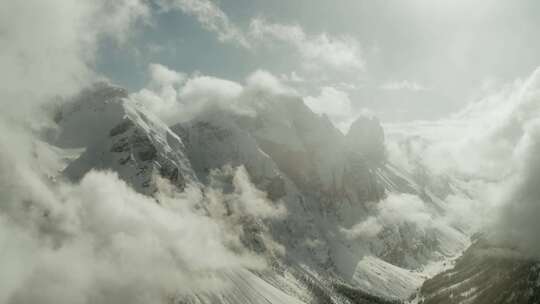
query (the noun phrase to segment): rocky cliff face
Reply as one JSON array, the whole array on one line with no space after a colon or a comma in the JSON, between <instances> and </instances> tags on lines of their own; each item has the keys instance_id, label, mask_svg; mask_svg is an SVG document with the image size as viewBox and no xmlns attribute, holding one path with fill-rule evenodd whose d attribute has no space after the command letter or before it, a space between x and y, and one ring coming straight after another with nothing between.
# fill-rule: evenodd
<instances>
[{"instance_id":1,"label":"rocky cliff face","mask_svg":"<svg viewBox=\"0 0 540 304\"><path fill-rule=\"evenodd\" d=\"M60 130L55 141L58 146L66 148L85 148L81 156L66 167L63 175L73 180L79 180L89 171L93 169L107 169L117 172L119 176L140 192L146 194L152 194L156 189L153 178L156 174L167 179L182 190L188 182L196 183L197 179L191 166L190 162L184 154L184 146L180 138L154 116L126 101L127 93L122 89L102 84L85 91L57 115L57 122Z\"/></svg>"},{"instance_id":2,"label":"rocky cliff face","mask_svg":"<svg viewBox=\"0 0 540 304\"><path fill-rule=\"evenodd\" d=\"M368 161L368 162L374 165L382 165L386 160L386 153L384 141L385 140L384 131L380 123L376 117L361 116L352 124L346 136L348 146L351 150L361 153Z\"/></svg>"}]
</instances>

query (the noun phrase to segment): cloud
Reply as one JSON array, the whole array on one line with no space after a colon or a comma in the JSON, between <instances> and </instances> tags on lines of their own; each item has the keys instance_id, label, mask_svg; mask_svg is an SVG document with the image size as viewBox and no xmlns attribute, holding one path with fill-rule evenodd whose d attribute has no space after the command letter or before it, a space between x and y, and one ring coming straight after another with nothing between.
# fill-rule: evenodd
<instances>
[{"instance_id":1,"label":"cloud","mask_svg":"<svg viewBox=\"0 0 540 304\"><path fill-rule=\"evenodd\" d=\"M148 23L150 18L151 12L147 2L140 0L121 0L117 1L105 0L96 1L98 7L94 13L101 15L98 20L93 21L92 25L97 27L93 30L99 33L104 33L116 38L121 43L125 42L129 37L135 24L138 22Z\"/></svg>"},{"instance_id":2,"label":"cloud","mask_svg":"<svg viewBox=\"0 0 540 304\"><path fill-rule=\"evenodd\" d=\"M536 69L527 79L516 81L500 89L500 91L472 103L463 110L449 118L435 122L417 122L392 126L387 133L401 148L389 149L391 158L408 164L410 168L420 167L435 175L445 175L454 183L467 193L449 198L456 213L467 214L470 221L482 224L494 241L505 243L520 249L526 254L540 258L539 240L536 232L539 228L536 218L540 215L540 195L537 190L540 179L540 135L540 69Z\"/></svg>"},{"instance_id":3,"label":"cloud","mask_svg":"<svg viewBox=\"0 0 540 304\"><path fill-rule=\"evenodd\" d=\"M233 223L240 227L246 216L256 219L279 219L285 217L287 212L282 202L273 202L269 200L266 193L258 189L253 185L247 172L244 166L240 166L236 168L226 165L223 168L210 172L210 186L207 190L206 195L210 197L208 207L212 216L216 218L226 218L227 224ZM233 191L224 191L232 180Z\"/></svg>"},{"instance_id":4,"label":"cloud","mask_svg":"<svg viewBox=\"0 0 540 304\"><path fill-rule=\"evenodd\" d=\"M336 37L323 33L315 35L307 35L299 25L290 25L274 23L270 23L261 18L253 18L250 23L249 29L243 29L232 22L227 14L216 4L210 0L156 0L156 5L164 11L179 10L188 15L194 16L201 25L208 31L216 33L219 40L223 42L231 42L248 49L268 40L281 42L290 45L296 50L303 60L303 66L308 69L329 68L338 71L360 71L364 69L365 63L361 54L360 44L351 36L343 35Z\"/></svg>"},{"instance_id":5,"label":"cloud","mask_svg":"<svg viewBox=\"0 0 540 304\"><path fill-rule=\"evenodd\" d=\"M323 87L319 96L308 96L304 98L304 101L309 108L316 113L328 115L331 120L337 122L341 122L352 118L352 107L349 95L345 92L332 87Z\"/></svg>"},{"instance_id":6,"label":"cloud","mask_svg":"<svg viewBox=\"0 0 540 304\"><path fill-rule=\"evenodd\" d=\"M165 180L157 178L158 191L153 198L136 192L111 172L90 171L79 183L70 184L59 178L51 180L40 171L42 158L36 158L31 148L34 137L0 120L0 145L11 147L0 152L0 247L10 249L0 252L0 281L7 284L0 284L0 303L86 303L90 301L124 303L166 302L183 295L199 292L219 292L228 287L228 282L221 279L218 273L248 268L261 270L265 265L264 259L245 248L243 237L248 237L243 228L247 218L255 221L278 219L287 214L283 205L269 201L264 193L256 189L243 168L222 170L224 178L231 186L232 192L226 192L219 183L203 189L189 184L184 192L179 192ZM280 253L284 249L262 231L262 241L268 251ZM217 206L223 210L229 205L231 212L215 212Z\"/></svg>"},{"instance_id":7,"label":"cloud","mask_svg":"<svg viewBox=\"0 0 540 304\"><path fill-rule=\"evenodd\" d=\"M257 94L268 94L278 98L282 95L294 96L298 94L294 89L286 85L277 77L265 70L257 70L247 77L244 85L233 81L205 75L195 74L187 78L181 73L173 71L166 67L160 65L152 64L149 69L150 81L144 89L130 95L132 101L152 112L170 125L191 119L209 106L216 106L240 115L254 116L255 112L253 108L253 99L257 98Z\"/></svg>"},{"instance_id":8,"label":"cloud","mask_svg":"<svg viewBox=\"0 0 540 304\"><path fill-rule=\"evenodd\" d=\"M359 90L361 87L359 85L352 83L345 82L341 82L336 84L336 87L339 89L350 91Z\"/></svg>"},{"instance_id":9,"label":"cloud","mask_svg":"<svg viewBox=\"0 0 540 304\"><path fill-rule=\"evenodd\" d=\"M435 226L436 221L426 207L424 203L418 196L409 194L399 193L389 193L387 197L381 201L377 203L375 210L375 215L369 216L363 221L353 226L349 229L345 228L341 228L341 232L349 239L363 238L364 239L375 238L382 231L386 228L392 228L406 224L417 226L419 229L424 230Z\"/></svg>"},{"instance_id":10,"label":"cloud","mask_svg":"<svg viewBox=\"0 0 540 304\"><path fill-rule=\"evenodd\" d=\"M341 232L345 235L346 238L350 239L365 238L363 239L369 238L373 238L377 236L383 229L383 227L380 223L377 217L371 216L365 220L353 226L349 229L341 228Z\"/></svg>"},{"instance_id":11,"label":"cloud","mask_svg":"<svg viewBox=\"0 0 540 304\"><path fill-rule=\"evenodd\" d=\"M258 70L250 74L246 79L244 85L236 82L215 77L197 74L187 77L182 73L174 71L164 66L152 63L149 68L150 80L144 89L130 95L131 100L154 113L169 125L190 120L202 111L206 110L208 106L216 106L240 115L254 116L256 112L254 108L254 101L261 97L261 94L277 99L285 97L300 97L300 93L294 88L288 85L284 80L265 70ZM346 130L353 121L358 111L353 111L349 95L343 91L330 86L322 88L319 96L308 96L303 99L309 108L316 113L328 115L331 120L342 130Z\"/></svg>"},{"instance_id":12,"label":"cloud","mask_svg":"<svg viewBox=\"0 0 540 304\"><path fill-rule=\"evenodd\" d=\"M31 171L18 171L13 174L22 174L15 183L5 184L5 180L0 185L3 195L0 244L11 249L3 253L0 263L5 271L0 274L1 282L13 282L0 287L0 295L12 303L86 303L90 301L124 303L138 303L157 302L200 291L211 292L225 288L227 283L208 274L224 271L254 267L260 269L265 263L246 252L241 243L239 230L225 229L218 221L198 212L195 207L202 203L203 196L195 189L173 195L166 192L159 192L156 199L162 203L158 205L154 199L139 194L117 178L116 174L105 172L90 172L76 185L63 184L48 186ZM249 198L243 192L251 186L245 183L235 199ZM15 255L21 263L16 265L7 257Z\"/></svg>"},{"instance_id":13,"label":"cloud","mask_svg":"<svg viewBox=\"0 0 540 304\"><path fill-rule=\"evenodd\" d=\"M540 69L537 69L523 84L519 85L516 92L512 95L514 106L495 134L500 138L504 138L513 148L512 153L509 158L500 160L512 163L514 167L505 184L506 193L503 197L502 207L496 225L496 236L503 242L507 242L516 246L527 254L536 258L540 258L539 238L537 232L540 227L537 219L540 214L540 194L538 187L540 179Z\"/></svg>"},{"instance_id":14,"label":"cloud","mask_svg":"<svg viewBox=\"0 0 540 304\"><path fill-rule=\"evenodd\" d=\"M232 81L209 76L196 76L189 79L183 87L182 87L180 92L181 98L195 102L206 101L212 99L223 99L228 100L238 98L243 89L242 85Z\"/></svg>"},{"instance_id":15,"label":"cloud","mask_svg":"<svg viewBox=\"0 0 540 304\"><path fill-rule=\"evenodd\" d=\"M149 82L147 83L147 87L135 93L131 94L130 98L167 122L174 116L173 113L180 112L178 100L178 88L186 81L186 75L170 69L160 64L153 63L148 66Z\"/></svg>"},{"instance_id":16,"label":"cloud","mask_svg":"<svg viewBox=\"0 0 540 304\"><path fill-rule=\"evenodd\" d=\"M150 80L146 87L130 95L130 99L137 104L145 108L156 115L169 125L188 120L211 104L215 104L242 112L241 108L235 106L235 102L243 92L243 86L232 81L197 74L187 78L183 73L174 71L162 65L152 63L149 67Z\"/></svg>"},{"instance_id":17,"label":"cloud","mask_svg":"<svg viewBox=\"0 0 540 304\"><path fill-rule=\"evenodd\" d=\"M429 89L422 85L415 82L407 81L408 80L405 80L401 81L393 81L385 83L379 87L383 90L392 91L397 91L401 90L417 92L420 91L424 91L429 90Z\"/></svg>"},{"instance_id":18,"label":"cloud","mask_svg":"<svg viewBox=\"0 0 540 304\"><path fill-rule=\"evenodd\" d=\"M237 169L233 178L233 184L235 188L235 194L238 198L233 201L238 203L233 209L241 213L245 213L260 218L277 218L285 216L286 210L282 204L274 206L267 197L265 193L254 187L250 180L246 169L242 166Z\"/></svg>"},{"instance_id":19,"label":"cloud","mask_svg":"<svg viewBox=\"0 0 540 304\"><path fill-rule=\"evenodd\" d=\"M280 76L280 79L284 81L284 82L299 83L301 83L307 81L296 72L297 71L293 71L289 73L291 74L285 74L285 73Z\"/></svg>"},{"instance_id":20,"label":"cloud","mask_svg":"<svg viewBox=\"0 0 540 304\"><path fill-rule=\"evenodd\" d=\"M269 72L264 70L258 70L253 73L246 79L246 83L249 88L255 90L266 91L278 95L296 95L297 93L294 89L282 83L279 79Z\"/></svg>"},{"instance_id":21,"label":"cloud","mask_svg":"<svg viewBox=\"0 0 540 304\"><path fill-rule=\"evenodd\" d=\"M344 70L348 71L352 70L354 71L363 70L365 64L361 54L359 43L353 38L348 36L332 37L325 33L314 35L307 35L299 25L287 25L275 23L270 23L265 20L260 18L256 18L251 21L249 33L254 39L262 41L276 41L288 44L294 48L298 52L302 59L306 68L329 68L340 71Z\"/></svg>"},{"instance_id":22,"label":"cloud","mask_svg":"<svg viewBox=\"0 0 540 304\"><path fill-rule=\"evenodd\" d=\"M185 192L172 191L163 181L154 197L141 196L111 172L91 171L76 185L50 176L44 168L54 167L54 152L46 158L37 157L35 148L38 137L35 125L50 119L41 108L57 96L68 97L98 78L92 64L101 39L128 40L134 25L147 17L146 2L133 0L109 1L30 0L2 2L0 12L0 42L4 47L0 48L0 100L3 110L0 115L0 146L9 148L0 150L0 247L5 249L0 252L0 303L156 303L169 302L182 295L199 291L210 292L227 288L229 282L219 279L219 271L265 267L264 260L244 247L239 221L223 226L223 219L211 217L202 206L210 203L203 193L219 190L188 186ZM264 194L255 190L248 177L240 172L234 179L233 194L227 197L228 203L237 205L238 218L252 217L259 221L275 218L284 212L283 206L267 207ZM194 77L185 81L183 75L159 65L150 65L149 70L151 78L148 91L156 99L174 101L182 96L194 96L197 89L195 78L204 83L207 79ZM256 200L252 207L247 200ZM226 204L215 199L214 204ZM275 244L266 248L280 248Z\"/></svg>"},{"instance_id":23,"label":"cloud","mask_svg":"<svg viewBox=\"0 0 540 304\"><path fill-rule=\"evenodd\" d=\"M154 64L150 64L148 68L149 70L151 85L159 87L170 85L176 85L180 84L185 80L186 76L185 74L177 72L172 70L167 67L160 64L152 63Z\"/></svg>"},{"instance_id":24,"label":"cloud","mask_svg":"<svg viewBox=\"0 0 540 304\"><path fill-rule=\"evenodd\" d=\"M387 225L399 225L405 222L413 223L421 227L426 227L432 220L432 215L427 209L424 203L418 196L404 193L402 194L391 194L377 205L381 222Z\"/></svg>"},{"instance_id":25,"label":"cloud","mask_svg":"<svg viewBox=\"0 0 540 304\"><path fill-rule=\"evenodd\" d=\"M227 42L234 42L243 47L250 48L250 43L241 30L234 24L230 20L226 13L222 11L220 7L210 0L157 0L156 4L165 10L180 10L186 14L194 16L203 27L208 31L216 33L220 41Z\"/></svg>"},{"instance_id":26,"label":"cloud","mask_svg":"<svg viewBox=\"0 0 540 304\"><path fill-rule=\"evenodd\" d=\"M0 5L0 27L2 31L0 38L0 64L2 68L0 75L0 88L2 103L18 103L18 107L11 107L10 114L25 112L21 116L25 116L29 112L38 110L33 106L37 103L42 103L54 96L74 93L89 81L97 77L91 67L100 39L106 37L120 41L129 36L130 30L138 21L145 20L148 15L148 9L143 1L133 0L109 1L105 0L91 1L79 1L57 0L45 2L34 0L28 1L3 1ZM8 115L6 106L3 114Z\"/></svg>"}]
</instances>

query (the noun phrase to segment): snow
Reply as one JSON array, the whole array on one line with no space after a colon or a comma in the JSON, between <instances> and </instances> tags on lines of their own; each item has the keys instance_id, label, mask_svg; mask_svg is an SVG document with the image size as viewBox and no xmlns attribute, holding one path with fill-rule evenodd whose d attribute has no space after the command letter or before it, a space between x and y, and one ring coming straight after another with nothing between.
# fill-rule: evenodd
<instances>
[{"instance_id":1,"label":"snow","mask_svg":"<svg viewBox=\"0 0 540 304\"><path fill-rule=\"evenodd\" d=\"M226 286L219 292L205 292L194 295L187 299L183 299L186 303L193 304L215 304L213 303L227 304L307 304L287 294L247 270L241 270L239 271L231 271L220 274L220 278L226 281Z\"/></svg>"},{"instance_id":2,"label":"snow","mask_svg":"<svg viewBox=\"0 0 540 304\"><path fill-rule=\"evenodd\" d=\"M406 299L415 293L417 289L421 286L425 279L423 275L419 273L398 267L373 256L365 256L356 266L352 280L355 286L366 292L380 296L384 298L401 299Z\"/></svg>"},{"instance_id":3,"label":"snow","mask_svg":"<svg viewBox=\"0 0 540 304\"><path fill-rule=\"evenodd\" d=\"M84 151L79 157L69 163L63 170L64 175L72 180L78 181L88 172L93 169L105 169L117 172L121 178L141 193L152 194L155 189L152 175L157 172L161 172L173 178L172 182L181 188L187 183L198 183L190 162L184 154L185 148L179 136L172 132L169 127L152 114L147 112L123 97L126 95L114 87L105 89L99 88L86 91L76 100L66 106L58 123L59 127L59 133L54 143L66 149L79 149Z\"/></svg>"},{"instance_id":4,"label":"snow","mask_svg":"<svg viewBox=\"0 0 540 304\"><path fill-rule=\"evenodd\" d=\"M285 221L265 226L275 239L287 249L284 259L292 258L296 263L303 263L314 272L345 281L365 292L385 298L405 300L415 293L425 280L451 266L448 260L460 254L469 244L468 236L441 221L427 232L409 225L389 230L383 235L375 235L369 241L349 239L339 233L341 227L350 226L377 215L374 211L385 191L417 194L424 193L440 208L446 203L424 186L420 187L410 173L390 164L373 164L358 151L347 149L347 141L355 141L351 136L347 139L329 123L312 113L301 103L275 103L264 109L255 117L239 123L234 115L218 112L204 112L192 120L170 128L151 113L122 98L112 89L112 95L92 94L81 104L75 103L59 123L60 133L56 143L66 149L61 149L43 144L39 146L42 157L55 159L47 170L53 173L63 170L67 176L79 178L92 169L99 168L113 170L137 190L145 194L152 194L153 188L145 186L155 172L165 167L175 168L188 181L203 184L209 171L228 165L236 166L244 165L254 183L264 191L266 186L287 206L288 215ZM279 279L266 280L246 270L218 274L231 284L220 292L193 295L187 303L255 303L286 303L299 304L304 303L285 292L292 290L297 297L303 287L299 281ZM146 148L152 148L156 154L150 159L137 159L137 153ZM120 133L111 135L110 130L126 120L131 124ZM392 255L394 265L379 258L396 248L400 248ZM128 143L118 151L111 149L123 143ZM423 242L438 244L428 248ZM336 267L326 272L328 264ZM51 154L62 155L57 160Z\"/></svg>"}]
</instances>

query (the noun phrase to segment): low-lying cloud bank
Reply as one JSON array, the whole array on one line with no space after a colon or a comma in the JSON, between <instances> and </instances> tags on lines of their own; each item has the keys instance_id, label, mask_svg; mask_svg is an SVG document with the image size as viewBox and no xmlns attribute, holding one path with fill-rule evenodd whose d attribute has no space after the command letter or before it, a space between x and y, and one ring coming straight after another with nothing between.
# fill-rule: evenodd
<instances>
[{"instance_id":1,"label":"low-lying cloud bank","mask_svg":"<svg viewBox=\"0 0 540 304\"><path fill-rule=\"evenodd\" d=\"M209 292L222 290L228 284L215 275L220 272L243 269L261 269L266 266L264 260L245 249L240 239L243 235L242 222L246 217L257 219L284 217L286 211L282 206L270 204L265 195L252 185L244 168L228 169L218 174L233 179L233 192L225 194L218 188L201 189L191 186L181 193L161 179L161 186L154 198L138 194L112 172L91 171L77 184L46 180L32 168L26 166L12 156L3 154L0 159L0 172L10 172L9 176L2 174L0 181L1 204L0 209L0 246L5 249L0 256L0 265L4 271L0 275L0 303L134 303L161 302L200 291ZM269 244L277 250L282 251L278 244Z\"/></svg>"},{"instance_id":2,"label":"low-lying cloud bank","mask_svg":"<svg viewBox=\"0 0 540 304\"><path fill-rule=\"evenodd\" d=\"M540 258L540 240L537 233L540 225L537 219L540 214L540 192L538 188L540 181L540 103L540 69L536 69L527 79L518 80L486 98L470 104L467 108L447 119L435 122L420 122L388 126L392 140L389 147L390 155L393 161L412 171L420 167L435 174L448 176L462 187L476 203L473 214L472 220L484 226L487 233L496 241L515 246L531 256Z\"/></svg>"},{"instance_id":3,"label":"low-lying cloud bank","mask_svg":"<svg viewBox=\"0 0 540 304\"><path fill-rule=\"evenodd\" d=\"M212 187L202 188L190 184L182 193L166 181L158 178L158 192L152 197L140 195L112 172L90 171L77 185L64 181L60 177L52 179L40 170L43 159L36 158L32 149L35 138L29 133L0 121L0 145L9 148L0 151L0 248L4 249L0 254L0 303L167 303L173 299L198 292L216 292L226 289L228 282L222 280L218 273L243 269L263 269L266 265L264 258L256 255L244 247L242 223L247 219L263 220L281 218L287 213L284 207L269 201L265 194L253 186L244 168L227 168L213 173ZM265 247L277 254L283 253L283 248L269 240ZM232 190L224 193L218 178L232 181Z\"/></svg>"},{"instance_id":4,"label":"low-lying cloud bank","mask_svg":"<svg viewBox=\"0 0 540 304\"><path fill-rule=\"evenodd\" d=\"M172 194L165 192L157 194L158 203L152 198L140 195L110 172L89 172L79 184L71 185L66 183L48 184L30 171L18 171L9 185L4 179L0 185L2 203L0 221L0 247L7 249L2 252L0 263L3 270L0 276L0 303L132 303L165 302L178 296L187 295L201 291L218 291L226 287L226 283L214 275L218 272L245 268L262 269L264 261L246 251L240 242L241 230L232 224L228 226L221 225L220 220L201 213L196 207L203 205L203 197L198 189L189 189L184 193ZM246 190L244 185L237 196L228 200L242 206ZM251 209L249 215L267 215L269 207L260 211ZM2 163L2 172L14 172L10 164Z\"/></svg>"},{"instance_id":5,"label":"low-lying cloud bank","mask_svg":"<svg viewBox=\"0 0 540 304\"><path fill-rule=\"evenodd\" d=\"M448 208L444 215L437 215L419 196L405 193L388 193L386 198L375 204L375 212L364 220L355 225L350 228L342 228L341 231L348 239L357 239L368 240L376 237L386 228L394 229L400 226L410 225L416 227L419 231L426 232L430 230L447 229L447 227L453 227L465 231L475 229L469 226L475 221L475 202L470 199L466 199L459 195L453 195L446 197Z\"/></svg>"},{"instance_id":6,"label":"low-lying cloud bank","mask_svg":"<svg viewBox=\"0 0 540 304\"><path fill-rule=\"evenodd\" d=\"M0 1L0 45L0 65L4 68L0 74L0 147L0 216L0 303L167 303L179 296L199 291L214 291L226 288L228 283L214 275L218 271L251 268L260 269L266 265L264 259L251 253L242 244L241 220L247 217L260 220L280 218L286 214L285 208L269 203L264 194L253 187L244 169L228 169L221 173L233 180L232 193L224 193L218 188L201 188L190 186L182 194L162 180L154 198L138 194L112 172L91 171L77 185L64 181L60 177L52 178L41 161L54 161L54 153L47 154L50 159L39 159L35 149L41 127L53 124L43 107L61 100L100 78L93 69L93 60L102 38L113 39L121 43L130 35L135 25L148 21L149 8L147 1L137 0L108 1L31 0L27 1ZM221 96L236 96L241 88L231 83L202 77L191 79L160 66L151 66L154 81L150 85L160 94L160 100L175 100L177 91L170 89L185 82L181 95L196 99L199 91L210 91ZM227 212L211 206L231 206ZM278 243L266 248L282 250Z\"/></svg>"}]
</instances>

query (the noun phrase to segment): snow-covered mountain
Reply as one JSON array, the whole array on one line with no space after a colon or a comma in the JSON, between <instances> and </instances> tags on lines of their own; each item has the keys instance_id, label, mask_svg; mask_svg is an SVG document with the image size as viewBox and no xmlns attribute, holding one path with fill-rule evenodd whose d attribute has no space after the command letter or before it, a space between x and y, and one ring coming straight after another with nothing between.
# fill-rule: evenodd
<instances>
[{"instance_id":1,"label":"snow-covered mountain","mask_svg":"<svg viewBox=\"0 0 540 304\"><path fill-rule=\"evenodd\" d=\"M53 141L56 146L63 148L85 148L84 152L64 169L63 174L70 179L79 180L89 171L93 169L109 169L118 173L120 177L141 193L151 194L156 190L151 177L156 173L166 178L181 189L185 187L186 183L197 183L197 179L191 167L190 162L184 154L185 148L180 138L158 119L148 112L143 111L132 103L126 101L127 94L125 90L102 83L81 93L74 101L63 108L57 113L56 118L60 131Z\"/></svg>"},{"instance_id":2,"label":"snow-covered mountain","mask_svg":"<svg viewBox=\"0 0 540 304\"><path fill-rule=\"evenodd\" d=\"M64 151L76 149L83 152L64 167L59 175L74 181L80 180L89 170L104 169L114 171L138 192L150 196L156 193L160 178L166 179L180 192L189 185L202 190L204 196L214 188L226 194L234 190L234 179L227 174L227 168L244 167L251 182L277 210L282 206L286 211L284 215L259 218L253 214L240 217L241 241L247 249L267 261L269 268L217 273L232 284L222 292L178 297L178 303L387 303L409 299L446 261L460 254L469 245L469 237L461 228L444 221L446 192L431 186L422 179L389 162L386 156L384 132L376 118L361 117L353 123L349 132L345 136L325 117L313 113L300 98L255 91L246 101L256 114L245 115L211 104L190 119L171 126L165 124L142 106L131 100L125 90L106 84L100 84L84 91L71 102L59 109L56 118L58 128L49 143ZM234 208L223 206L227 210L223 221L233 221ZM201 206L210 216L212 212L208 206Z\"/></svg>"}]
</instances>

